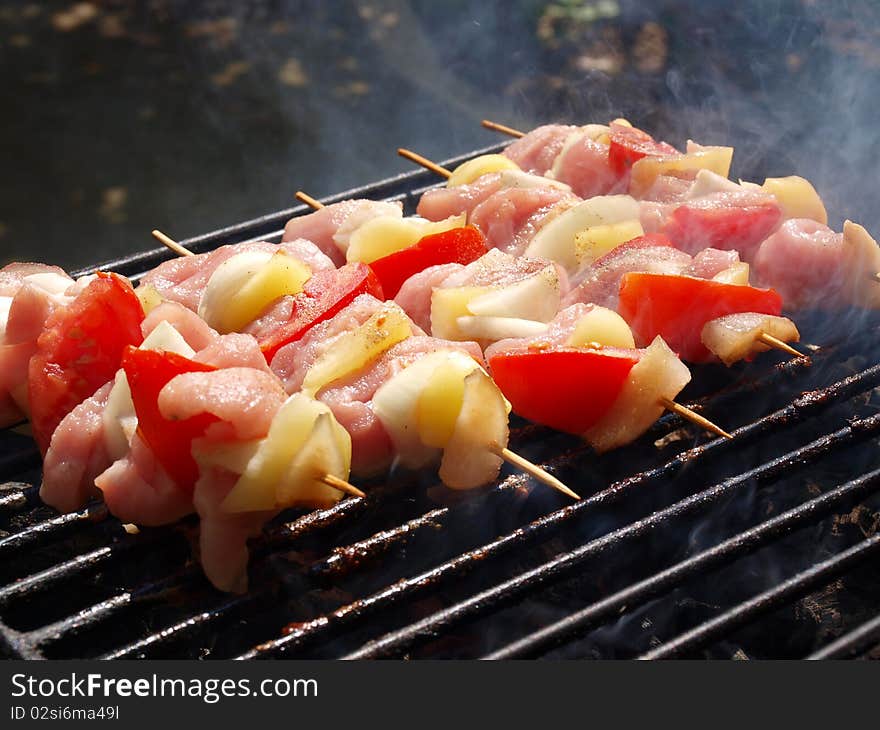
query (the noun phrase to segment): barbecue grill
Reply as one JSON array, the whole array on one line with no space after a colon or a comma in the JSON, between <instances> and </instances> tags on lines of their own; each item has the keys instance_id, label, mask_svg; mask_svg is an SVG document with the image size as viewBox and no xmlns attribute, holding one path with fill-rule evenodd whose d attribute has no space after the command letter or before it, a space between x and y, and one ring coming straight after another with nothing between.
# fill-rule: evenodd
<instances>
[{"instance_id":1,"label":"barbecue grill","mask_svg":"<svg viewBox=\"0 0 880 730\"><path fill-rule=\"evenodd\" d=\"M488 489L450 496L427 472L394 471L382 480L361 484L369 496L310 513L284 513L252 545L251 592L238 596L220 594L202 576L191 549L194 521L130 534L99 502L72 514L58 515L38 501L39 455L31 439L14 429L0 433L0 654L18 658L533 657L692 657L735 658L871 656L880 645L880 411L874 390L880 386L880 315L854 311L843 315L798 317L805 343L812 343L810 361L768 353L747 366L699 366L681 399L733 433L733 440L714 439L669 413L635 444L599 457L575 438L514 419L510 445L559 476L586 498L576 504L510 470ZM307 210L300 206L182 242L197 253L225 243L279 239L285 220ZM327 202L353 197L400 200L409 212L435 179L420 170L337 195ZM135 278L168 256L162 248L101 265ZM498 146L445 162L452 166Z\"/></svg>"}]
</instances>

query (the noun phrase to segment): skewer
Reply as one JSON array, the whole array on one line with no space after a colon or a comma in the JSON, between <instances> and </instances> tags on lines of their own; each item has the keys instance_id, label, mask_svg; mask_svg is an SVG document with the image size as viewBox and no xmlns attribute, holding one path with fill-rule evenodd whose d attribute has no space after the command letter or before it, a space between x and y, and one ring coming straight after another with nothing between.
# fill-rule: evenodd
<instances>
[{"instance_id":1,"label":"skewer","mask_svg":"<svg viewBox=\"0 0 880 730\"><path fill-rule=\"evenodd\" d=\"M321 477L320 480L324 484L344 493L352 496L362 498L366 496L362 491L348 482L331 474L326 474Z\"/></svg>"},{"instance_id":2,"label":"skewer","mask_svg":"<svg viewBox=\"0 0 880 730\"><path fill-rule=\"evenodd\" d=\"M525 472L540 482L576 500L581 500L580 496L544 469L507 448L497 447L493 451L501 458ZM320 478L323 483L346 494L357 497L366 497L365 493L349 483L332 475L328 474ZM154 235L173 251L187 251L172 239L158 231L153 231ZM323 208L323 204L302 191L297 191L296 198L316 209ZM178 255L192 255L190 251Z\"/></svg>"},{"instance_id":3,"label":"skewer","mask_svg":"<svg viewBox=\"0 0 880 730\"><path fill-rule=\"evenodd\" d=\"M451 171L426 158L419 154L405 148L398 148L397 152L399 156L403 157L433 172L438 175L448 179L453 175Z\"/></svg>"},{"instance_id":4,"label":"skewer","mask_svg":"<svg viewBox=\"0 0 880 730\"><path fill-rule=\"evenodd\" d=\"M581 500L581 497L558 479L542 468L509 449L496 446L493 450L495 454L512 465L528 474L538 481L576 500Z\"/></svg>"},{"instance_id":5,"label":"skewer","mask_svg":"<svg viewBox=\"0 0 880 730\"><path fill-rule=\"evenodd\" d=\"M771 335L762 332L758 337L760 341L772 348L774 348L798 358L809 358L809 356L804 353L802 353L785 342Z\"/></svg>"},{"instance_id":6,"label":"skewer","mask_svg":"<svg viewBox=\"0 0 880 730\"><path fill-rule=\"evenodd\" d=\"M582 499L563 483L536 465L506 448L497 450L495 453L508 462L528 473L537 480L575 499ZM709 420L688 408L668 399L663 398L660 403L663 407L702 427L713 434L732 439L731 435ZM402 156L422 164L419 160L424 160L440 170L446 169L408 150L401 148L397 152ZM320 202L298 190L295 197L317 209L324 206ZM807 356L789 347L799 358ZM590 344L600 350L602 346L597 343ZM776 341L787 347L781 340Z\"/></svg>"},{"instance_id":7,"label":"skewer","mask_svg":"<svg viewBox=\"0 0 880 730\"><path fill-rule=\"evenodd\" d=\"M519 138L524 137L525 133L521 131L499 123L494 122L490 120L484 119L481 123L484 128L494 131L500 132L509 136Z\"/></svg>"},{"instance_id":8,"label":"skewer","mask_svg":"<svg viewBox=\"0 0 880 730\"><path fill-rule=\"evenodd\" d=\"M155 238L168 248L179 256L191 256L196 255L191 251L190 251L162 232L157 229L155 229L151 232L154 238Z\"/></svg>"},{"instance_id":9,"label":"skewer","mask_svg":"<svg viewBox=\"0 0 880 730\"><path fill-rule=\"evenodd\" d=\"M484 118L481 123L484 128L494 131L500 132L509 136L520 138L526 135L525 133L516 129L510 127Z\"/></svg>"},{"instance_id":10,"label":"skewer","mask_svg":"<svg viewBox=\"0 0 880 730\"><path fill-rule=\"evenodd\" d=\"M364 492L348 482L340 478L330 474L326 474L320 477L320 481L328 486L351 496L362 498L366 496ZM181 256L192 256L194 254L186 249L173 239L158 230L153 230L152 235L177 254ZM321 204L314 200L319 206L323 207Z\"/></svg>"},{"instance_id":11,"label":"skewer","mask_svg":"<svg viewBox=\"0 0 880 730\"><path fill-rule=\"evenodd\" d=\"M727 439L733 439L732 435L722 429L711 421L692 410L672 400L665 397L661 397L658 403L668 410L702 427L706 430L714 434Z\"/></svg>"},{"instance_id":12,"label":"skewer","mask_svg":"<svg viewBox=\"0 0 880 730\"><path fill-rule=\"evenodd\" d=\"M324 204L302 191L298 191L294 194L296 198L307 205L316 210L323 208Z\"/></svg>"}]
</instances>

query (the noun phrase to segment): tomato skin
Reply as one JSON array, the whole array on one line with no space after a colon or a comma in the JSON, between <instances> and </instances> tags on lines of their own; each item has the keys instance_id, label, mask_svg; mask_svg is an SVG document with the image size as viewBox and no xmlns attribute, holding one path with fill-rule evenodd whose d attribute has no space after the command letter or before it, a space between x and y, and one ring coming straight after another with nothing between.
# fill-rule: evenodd
<instances>
[{"instance_id":1,"label":"tomato skin","mask_svg":"<svg viewBox=\"0 0 880 730\"><path fill-rule=\"evenodd\" d=\"M675 246L693 255L707 247L725 250L737 250L744 261L752 261L760 245L782 222L782 212L778 205L769 202L741 207L700 207L693 205L679 206L664 227L664 233L674 242Z\"/></svg>"},{"instance_id":2,"label":"tomato skin","mask_svg":"<svg viewBox=\"0 0 880 730\"><path fill-rule=\"evenodd\" d=\"M412 246L374 261L370 265L381 283L386 298L393 299L403 284L410 276L434 265L450 263L468 264L485 254L488 250L484 235L474 226L468 226L426 236Z\"/></svg>"},{"instance_id":3,"label":"tomato skin","mask_svg":"<svg viewBox=\"0 0 880 730\"><path fill-rule=\"evenodd\" d=\"M645 273L628 273L622 278L620 286L619 312L631 327L638 343L648 343L658 334L686 361L699 363L714 360L713 356L701 341L701 331L706 322L725 315L744 312L754 312L779 316L782 310L782 299L776 290L729 284L687 276Z\"/></svg>"},{"instance_id":4,"label":"tomato skin","mask_svg":"<svg viewBox=\"0 0 880 730\"><path fill-rule=\"evenodd\" d=\"M489 367L493 378L518 415L540 424L573 434L582 434L595 424L615 402L631 369L639 359L638 351L614 350L614 355L598 350L563 347L543 350L536 349L495 355L489 361Z\"/></svg>"},{"instance_id":5,"label":"tomato skin","mask_svg":"<svg viewBox=\"0 0 880 730\"><path fill-rule=\"evenodd\" d=\"M305 285L303 292L295 296L290 319L271 333L260 338L259 345L266 359L269 363L280 348L301 338L311 327L334 316L361 294L369 294L380 300L385 299L380 281L368 265L358 262L351 262L337 269L315 272Z\"/></svg>"},{"instance_id":6,"label":"tomato skin","mask_svg":"<svg viewBox=\"0 0 880 730\"><path fill-rule=\"evenodd\" d=\"M190 372L210 372L218 368L194 361L175 353L140 349L128 347L123 355L122 366L128 380L138 421L138 434L150 448L154 456L180 489L192 493L199 474L197 464L191 452L192 440L203 435L208 426L219 420L216 416L206 413L181 420L170 420L163 417L159 411L158 398L160 392L168 382L178 375Z\"/></svg>"},{"instance_id":7,"label":"tomato skin","mask_svg":"<svg viewBox=\"0 0 880 730\"><path fill-rule=\"evenodd\" d=\"M33 434L41 452L45 455L56 427L67 414L114 377L126 346L140 344L143 340L140 326L145 316L140 302L129 282L116 274L101 272L68 306L57 309L47 319L28 369L28 393Z\"/></svg>"},{"instance_id":8,"label":"tomato skin","mask_svg":"<svg viewBox=\"0 0 880 730\"><path fill-rule=\"evenodd\" d=\"M609 148L609 164L613 170L619 174L623 174L637 161L647 156L663 156L678 155L681 153L670 145L664 142L658 142L645 132L639 129L618 124L612 124L611 128Z\"/></svg>"}]
</instances>

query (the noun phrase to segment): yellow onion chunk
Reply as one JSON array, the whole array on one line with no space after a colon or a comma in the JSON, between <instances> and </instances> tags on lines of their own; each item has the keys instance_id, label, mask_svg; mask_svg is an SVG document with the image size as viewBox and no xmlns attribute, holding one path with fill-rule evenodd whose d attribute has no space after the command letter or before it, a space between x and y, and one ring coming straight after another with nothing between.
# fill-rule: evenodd
<instances>
[{"instance_id":1,"label":"yellow onion chunk","mask_svg":"<svg viewBox=\"0 0 880 730\"><path fill-rule=\"evenodd\" d=\"M462 404L451 436L444 448L439 474L444 484L452 489L463 490L479 487L497 478L502 461L498 453L499 449L506 447L509 435L508 420L510 405L493 381L483 370L479 369L472 372L465 378Z\"/></svg>"},{"instance_id":2,"label":"yellow onion chunk","mask_svg":"<svg viewBox=\"0 0 880 730\"><path fill-rule=\"evenodd\" d=\"M255 449L241 471L241 475L222 503L221 508L227 512L243 512L277 510L296 506L311 507L326 507L340 500L342 493L324 483L323 478L329 475L348 480L351 460L351 438L326 405L302 393L297 393L289 397L281 407L273 420L266 437L258 441ZM240 452L246 456L250 447L246 445Z\"/></svg>"},{"instance_id":3,"label":"yellow onion chunk","mask_svg":"<svg viewBox=\"0 0 880 730\"><path fill-rule=\"evenodd\" d=\"M648 191L659 176L668 175L676 177L702 170L708 170L724 178L728 178L734 150L732 147L712 146L701 146L689 141L686 154L655 157L647 156L635 162L631 167L630 192L635 198L640 198Z\"/></svg>"},{"instance_id":4,"label":"yellow onion chunk","mask_svg":"<svg viewBox=\"0 0 880 730\"><path fill-rule=\"evenodd\" d=\"M799 330L790 319L784 317L755 313L737 313L710 320L702 327L701 336L702 343L727 366L771 348L760 339L762 334L770 335L784 342L798 342L800 338Z\"/></svg>"},{"instance_id":5,"label":"yellow onion chunk","mask_svg":"<svg viewBox=\"0 0 880 730\"><path fill-rule=\"evenodd\" d=\"M593 347L597 344L604 346L632 349L635 345L633 334L627 322L617 313L605 307L594 306L585 314L579 318L567 342L568 347Z\"/></svg>"},{"instance_id":6,"label":"yellow onion chunk","mask_svg":"<svg viewBox=\"0 0 880 730\"><path fill-rule=\"evenodd\" d=\"M637 201L629 195L609 195L590 198L569 208L555 217L541 228L532 239L525 252L525 256L546 259L557 263L570 272L576 271L581 264L577 239L579 234L597 226L606 226L627 221L637 221L640 215L640 207Z\"/></svg>"},{"instance_id":7,"label":"yellow onion chunk","mask_svg":"<svg viewBox=\"0 0 880 730\"><path fill-rule=\"evenodd\" d=\"M237 332L256 319L278 298L299 293L312 274L307 265L280 249L274 253L263 251L247 251L236 254L220 264L211 276L199 303L198 314L212 327L222 333Z\"/></svg>"},{"instance_id":8,"label":"yellow onion chunk","mask_svg":"<svg viewBox=\"0 0 880 730\"><path fill-rule=\"evenodd\" d=\"M442 449L440 477L446 485L455 489L469 489L492 481L497 475L501 460L494 452L507 444L509 404L482 367L467 354L458 350L439 350L425 356L395 375L378 390L373 399L373 408L391 438L403 466L415 468L436 460Z\"/></svg>"},{"instance_id":9,"label":"yellow onion chunk","mask_svg":"<svg viewBox=\"0 0 880 730\"><path fill-rule=\"evenodd\" d=\"M382 216L371 219L355 230L350 237L346 257L349 262L356 261L370 263L396 252L411 247L424 237L464 226L466 222L465 213L434 222L417 217L402 218L389 216Z\"/></svg>"},{"instance_id":10,"label":"yellow onion chunk","mask_svg":"<svg viewBox=\"0 0 880 730\"><path fill-rule=\"evenodd\" d=\"M506 286L481 286L438 288L433 291L431 302L431 320L432 334L436 337L457 341L474 340L484 345L507 337L530 336L541 332L558 311L561 291L558 271L555 266L549 265L533 274Z\"/></svg>"},{"instance_id":11,"label":"yellow onion chunk","mask_svg":"<svg viewBox=\"0 0 880 730\"><path fill-rule=\"evenodd\" d=\"M359 370L378 358L386 351L412 334L411 322L402 309L393 303L387 302L364 323L338 337L333 343L314 363L304 378L302 391L312 396L331 383Z\"/></svg>"},{"instance_id":12,"label":"yellow onion chunk","mask_svg":"<svg viewBox=\"0 0 880 730\"><path fill-rule=\"evenodd\" d=\"M447 181L447 187L455 187L472 183L484 175L506 171L520 171L519 166L507 157L501 154L486 154L467 161L456 167Z\"/></svg>"},{"instance_id":13,"label":"yellow onion chunk","mask_svg":"<svg viewBox=\"0 0 880 730\"><path fill-rule=\"evenodd\" d=\"M629 443L645 432L663 413L662 398L673 399L691 379L690 372L659 335L643 353L639 361L633 366L618 397L610 409L593 427L582 435L596 451L601 453Z\"/></svg>"}]
</instances>

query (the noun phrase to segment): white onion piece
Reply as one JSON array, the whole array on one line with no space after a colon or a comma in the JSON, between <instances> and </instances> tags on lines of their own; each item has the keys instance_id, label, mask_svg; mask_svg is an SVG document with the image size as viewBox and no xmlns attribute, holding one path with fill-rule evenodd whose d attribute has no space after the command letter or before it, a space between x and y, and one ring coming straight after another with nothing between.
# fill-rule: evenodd
<instances>
[{"instance_id":1,"label":"white onion piece","mask_svg":"<svg viewBox=\"0 0 880 730\"><path fill-rule=\"evenodd\" d=\"M694 199L721 192L737 192L741 191L743 186L737 184L725 177L707 169L701 169L697 173L693 182L685 197L688 199ZM755 188L760 190L760 186L754 185Z\"/></svg>"},{"instance_id":2,"label":"white onion piece","mask_svg":"<svg viewBox=\"0 0 880 730\"><path fill-rule=\"evenodd\" d=\"M643 353L639 361L632 368L617 399L606 414L583 435L595 450L601 453L629 443L646 431L663 413L664 407L659 400L663 397L673 399L690 380L691 376L687 368L658 335Z\"/></svg>"},{"instance_id":3,"label":"white onion piece","mask_svg":"<svg viewBox=\"0 0 880 730\"><path fill-rule=\"evenodd\" d=\"M339 226L333 236L333 241L343 255L347 253L352 233L373 218L382 217L403 218L402 202L391 202L362 200L357 203Z\"/></svg>"},{"instance_id":4,"label":"white onion piece","mask_svg":"<svg viewBox=\"0 0 880 730\"><path fill-rule=\"evenodd\" d=\"M554 265L549 265L534 274L515 283L474 298L468 303L468 308L473 315L484 316L512 317L548 322L558 313L560 302L560 284L557 270Z\"/></svg>"},{"instance_id":5,"label":"white onion piece","mask_svg":"<svg viewBox=\"0 0 880 730\"><path fill-rule=\"evenodd\" d=\"M452 436L445 446L439 472L440 478L446 486L458 490L476 488L497 479L502 461L496 452L507 445L509 433L508 422L510 406L494 382L483 370L479 369L465 377L463 401Z\"/></svg>"},{"instance_id":6,"label":"white onion piece","mask_svg":"<svg viewBox=\"0 0 880 730\"><path fill-rule=\"evenodd\" d=\"M201 297L198 309L199 316L212 327L221 332L225 329L219 326L227 314L226 310L235 296L250 279L264 266L269 262L273 254L267 251L245 251L234 255L220 264L212 274Z\"/></svg>"},{"instance_id":7,"label":"white onion piece","mask_svg":"<svg viewBox=\"0 0 880 730\"><path fill-rule=\"evenodd\" d=\"M341 492L324 484L321 478L329 474L344 479L348 478L351 455L351 440L349 434L336 420L328 406L301 393L296 393L288 398L276 414L266 437L260 440L259 445L236 483L221 504L223 510L229 512L245 512L271 510L300 505L325 506L335 503L341 498Z\"/></svg>"},{"instance_id":8,"label":"white onion piece","mask_svg":"<svg viewBox=\"0 0 880 730\"><path fill-rule=\"evenodd\" d=\"M532 320L514 317L480 316L464 316L456 318L456 322L459 332L468 340L496 342L503 339L535 337L544 333L549 326L545 323Z\"/></svg>"},{"instance_id":9,"label":"white onion piece","mask_svg":"<svg viewBox=\"0 0 880 730\"><path fill-rule=\"evenodd\" d=\"M767 334L786 342L797 342L800 338L799 331L793 322L788 318L756 313L737 313L710 320L702 327L701 340L707 348L728 366L746 358L754 353L766 351L771 348L759 339L762 334Z\"/></svg>"},{"instance_id":10,"label":"white onion piece","mask_svg":"<svg viewBox=\"0 0 880 730\"><path fill-rule=\"evenodd\" d=\"M530 257L547 259L559 263L568 271L575 271L580 264L577 255L576 238L578 233L594 226L603 225L640 218L640 205L635 199L627 195L610 195L590 198L564 211L540 229L529 244L524 255Z\"/></svg>"}]
</instances>

